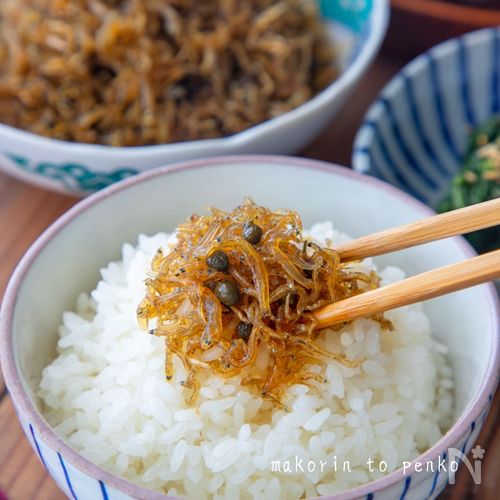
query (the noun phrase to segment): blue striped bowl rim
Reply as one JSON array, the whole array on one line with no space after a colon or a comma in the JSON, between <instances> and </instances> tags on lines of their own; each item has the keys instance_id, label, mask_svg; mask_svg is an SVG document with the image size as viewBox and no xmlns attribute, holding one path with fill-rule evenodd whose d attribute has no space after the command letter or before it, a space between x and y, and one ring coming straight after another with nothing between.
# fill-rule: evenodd
<instances>
[{"instance_id":1,"label":"blue striped bowl rim","mask_svg":"<svg viewBox=\"0 0 500 500\"><path fill-rule=\"evenodd\" d=\"M452 130L453 124L450 109L446 107L446 87L443 81L443 73L438 71L439 64L455 58L459 101L459 110L463 125L477 126L480 122L477 106L471 94L471 58L467 48L479 45L487 47L489 59L480 62L488 65L490 95L486 97L489 116L500 113L500 27L479 30L444 42L420 55L408 64L386 84L379 96L367 111L355 138L352 159L353 169L375 176L399 187L429 205L434 205L443 194L451 178L461 164L466 142L459 144ZM415 148L410 145L408 130L404 130L396 117L395 98L402 98L409 111L410 119L403 125L411 130L411 136L419 143ZM416 78L422 75L427 72L431 108L423 104L416 96L417 90ZM424 126L423 115L432 108L434 112L438 137L431 136ZM388 132L381 129L382 120L387 120ZM375 145L379 153L377 161L373 153Z\"/></svg>"}]
</instances>

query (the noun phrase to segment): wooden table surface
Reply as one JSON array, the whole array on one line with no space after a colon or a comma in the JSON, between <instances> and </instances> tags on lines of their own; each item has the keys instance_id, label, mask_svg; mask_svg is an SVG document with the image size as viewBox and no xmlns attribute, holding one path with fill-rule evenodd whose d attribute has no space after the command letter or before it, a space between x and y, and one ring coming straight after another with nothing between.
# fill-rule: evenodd
<instances>
[{"instance_id":1,"label":"wooden table surface","mask_svg":"<svg viewBox=\"0 0 500 500\"><path fill-rule=\"evenodd\" d=\"M8 280L17 262L35 238L58 217L78 201L74 198L48 192L32 187L0 174L0 299ZM6 393L0 372L0 500L3 491L9 500L57 500L65 497L44 470L25 439L17 422L10 398ZM302 155L349 166L353 139L366 109L376 96L381 88L401 67L406 62L382 53L375 62L353 96L332 123ZM457 475L456 485L447 487L441 498L459 499L470 498L486 500L498 498L500 462L500 398L498 393L493 408L478 442L486 451L483 467L483 480L481 486L475 486L464 467Z\"/></svg>"}]
</instances>

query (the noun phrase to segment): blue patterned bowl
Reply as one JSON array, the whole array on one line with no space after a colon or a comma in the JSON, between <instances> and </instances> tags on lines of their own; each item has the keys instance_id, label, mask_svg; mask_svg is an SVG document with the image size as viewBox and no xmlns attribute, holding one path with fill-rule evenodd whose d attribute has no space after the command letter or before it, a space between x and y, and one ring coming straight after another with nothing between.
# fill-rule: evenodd
<instances>
[{"instance_id":1,"label":"blue patterned bowl","mask_svg":"<svg viewBox=\"0 0 500 500\"><path fill-rule=\"evenodd\" d=\"M480 124L493 115L500 113L500 27L476 31L440 44L413 60L387 84L374 104L370 107L356 136L352 161L355 170L383 179L411 194L427 204L434 206L444 196L452 177L460 167L467 144L470 128Z\"/></svg>"},{"instance_id":2,"label":"blue patterned bowl","mask_svg":"<svg viewBox=\"0 0 500 500\"><path fill-rule=\"evenodd\" d=\"M317 0L335 46L339 47L340 77L315 97L296 109L230 137L172 144L127 148L120 148L64 142L39 136L0 124L0 170L37 185L62 192L77 194L88 194L129 176L156 167L179 161L220 155L252 153L275 153L288 154L298 151L311 141L332 118L351 93L356 83L363 75L378 50L386 31L388 19L388 0Z\"/></svg>"}]
</instances>

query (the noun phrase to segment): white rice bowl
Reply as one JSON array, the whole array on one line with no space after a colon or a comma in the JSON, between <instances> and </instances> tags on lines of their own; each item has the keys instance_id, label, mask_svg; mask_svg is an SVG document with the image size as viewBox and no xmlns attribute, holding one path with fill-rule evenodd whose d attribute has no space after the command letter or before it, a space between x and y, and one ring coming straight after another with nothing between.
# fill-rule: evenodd
<instances>
[{"instance_id":1,"label":"white rice bowl","mask_svg":"<svg viewBox=\"0 0 500 500\"><path fill-rule=\"evenodd\" d=\"M453 406L452 373L445 356L447 348L432 337L430 323L420 303L385 313L395 327L394 331L385 331L373 320L359 319L338 333L325 331L317 341L331 351L345 353L351 360L361 360L358 368L348 368L333 360L311 368L324 376L326 382L311 389L304 385L294 385L288 389L288 414L239 386L239 380L210 376L204 381L197 404L193 408L186 404L181 381L187 377L182 363L175 357L175 375L169 383L164 378L164 341L141 330L136 321L136 308L144 293L144 279L156 250L161 247L167 252L176 235L160 234L150 237L140 235L138 247L124 244L122 261L109 264L101 273L103 278L91 294L82 294L78 299L75 312L64 312L57 349L59 355L43 372L38 392L42 411L48 421L71 446L94 463L141 486L162 492L197 499L211 498L220 499L257 498L290 499L331 494L366 483L392 471L414 458L438 440L451 424ZM346 236L333 230L330 222L314 225L308 234L319 243L330 246L346 240ZM385 284L401 280L405 275L400 269L389 267L379 272ZM355 266L366 272L377 267L369 259Z\"/></svg>"}]
</instances>

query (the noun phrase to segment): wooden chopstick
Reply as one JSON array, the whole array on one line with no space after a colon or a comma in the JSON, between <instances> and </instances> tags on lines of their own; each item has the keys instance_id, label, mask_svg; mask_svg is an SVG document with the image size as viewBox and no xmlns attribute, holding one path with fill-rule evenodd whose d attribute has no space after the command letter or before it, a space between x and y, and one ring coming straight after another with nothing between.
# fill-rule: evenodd
<instances>
[{"instance_id":1,"label":"wooden chopstick","mask_svg":"<svg viewBox=\"0 0 500 500\"><path fill-rule=\"evenodd\" d=\"M429 299L495 279L500 279L500 249L489 253L414 276L398 282L328 305L312 313L318 322L315 328L321 328L336 323L348 321L364 316L368 316L395 308Z\"/></svg>"},{"instance_id":2,"label":"wooden chopstick","mask_svg":"<svg viewBox=\"0 0 500 500\"><path fill-rule=\"evenodd\" d=\"M342 244L335 248L342 261L349 261L358 260L399 250L441 239L482 229L500 224L500 198L481 203L435 216L419 221L394 228L370 235Z\"/></svg>"}]
</instances>

